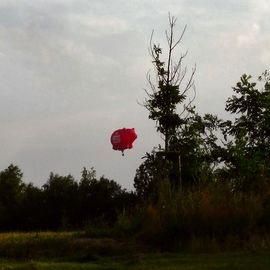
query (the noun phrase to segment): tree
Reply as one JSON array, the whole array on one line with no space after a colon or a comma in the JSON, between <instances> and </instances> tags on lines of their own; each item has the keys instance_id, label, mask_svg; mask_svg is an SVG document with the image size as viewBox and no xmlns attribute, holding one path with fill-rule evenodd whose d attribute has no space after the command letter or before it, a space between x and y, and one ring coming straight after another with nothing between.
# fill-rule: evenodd
<instances>
[{"instance_id":1,"label":"tree","mask_svg":"<svg viewBox=\"0 0 270 270\"><path fill-rule=\"evenodd\" d=\"M237 185L242 189L254 189L259 188L260 183L254 179L269 179L270 173L270 162L269 158L270 154L270 77L269 72L265 71L258 79L258 83L262 83L262 89L257 89L257 83L250 81L252 77L244 74L233 89L236 94L227 100L226 105L226 111L238 116L232 121L226 121L221 124L226 141L227 153L224 159L227 166Z\"/></svg>"},{"instance_id":2,"label":"tree","mask_svg":"<svg viewBox=\"0 0 270 270\"><path fill-rule=\"evenodd\" d=\"M103 176L97 179L96 175L96 171L92 167L89 171L84 167L82 172L78 190L79 219L84 223L89 221L98 220L102 219L103 222L112 223L116 218L119 205L118 198L122 196L123 191L120 185L113 180L109 180Z\"/></svg>"},{"instance_id":3,"label":"tree","mask_svg":"<svg viewBox=\"0 0 270 270\"><path fill-rule=\"evenodd\" d=\"M77 195L78 185L75 180L73 176L69 175L65 176L58 175L51 172L47 183L43 185L43 189L45 202L45 211L44 215L46 215L48 220L47 223L50 229L57 229L58 227L76 223L76 209Z\"/></svg>"},{"instance_id":4,"label":"tree","mask_svg":"<svg viewBox=\"0 0 270 270\"><path fill-rule=\"evenodd\" d=\"M165 151L168 151L171 138L175 134L176 130L183 122L183 114L190 105L195 96L195 90L193 78L195 71L194 67L190 76L183 87L184 81L187 74L187 67L183 68L183 61L187 54L187 53L182 54L179 59L175 62L174 57L175 50L181 42L186 29L186 25L178 39L174 39L174 31L176 23L176 19L172 16L169 15L169 30L165 32L168 46L168 55L165 61L161 59L163 52L160 46L152 43L153 34L152 32L150 43L150 53L156 73L156 83L152 82L150 74L148 74L148 80L150 87L150 91L146 91L148 97L145 101L144 105L149 112L149 118L156 121L157 127L157 131L161 133L164 137L165 145ZM177 111L177 106L185 101L189 90L193 90L194 96L183 108L183 112L179 115Z\"/></svg>"},{"instance_id":5,"label":"tree","mask_svg":"<svg viewBox=\"0 0 270 270\"><path fill-rule=\"evenodd\" d=\"M167 46L167 50L165 59L163 59L164 52L160 46L152 42L153 38L153 32L151 36L149 52L153 62L156 75L156 79L154 83L149 72L147 78L150 90L146 90L147 97L144 104L145 108L149 111L149 119L155 120L157 132L160 132L165 143L164 150L160 147L157 153L146 154L146 159L136 172L135 181L134 185L137 193L140 197L144 197L151 191L156 190L161 181L165 179L170 180L172 189L181 187L181 172L180 155L181 149L176 149L172 142L175 143L178 131L185 124L192 107L191 105L196 95L193 77L197 66L195 66L188 77L187 67L183 67L185 58L188 52L177 54L177 49L180 45L186 29L186 25L178 38L175 38L175 34L176 18L169 14L169 29L165 31Z\"/></svg>"},{"instance_id":6,"label":"tree","mask_svg":"<svg viewBox=\"0 0 270 270\"><path fill-rule=\"evenodd\" d=\"M210 114L206 114L202 116L195 112L195 107L188 109L189 113L188 117L186 117L182 125L178 128L176 133L171 142L172 149L181 152L181 168L182 186L187 187L211 181L213 178L213 174L214 168L219 164L220 148L218 145L218 130L220 121L217 116L214 116Z\"/></svg>"},{"instance_id":7,"label":"tree","mask_svg":"<svg viewBox=\"0 0 270 270\"><path fill-rule=\"evenodd\" d=\"M140 165L136 172L134 179L134 186L137 195L140 199L145 200L152 194L153 194L155 189L156 189L157 185L156 177L159 172L158 165L158 163L155 151L150 152L152 153L146 153L144 162Z\"/></svg>"},{"instance_id":8,"label":"tree","mask_svg":"<svg viewBox=\"0 0 270 270\"><path fill-rule=\"evenodd\" d=\"M202 117L194 111L194 107L188 109L189 111L189 116L184 120L182 125L176 130L176 134L172 138L170 144L170 148L177 152L181 152L181 187L189 187L211 181L213 177L214 168L218 165L221 149L218 145L218 139L217 134L220 121L217 117L210 114L207 114ZM160 172L159 163L157 154L154 150L152 153L146 153L145 160L136 171L136 174L134 180L134 186L138 196L143 199L151 197L159 185L158 180ZM171 179L176 179L173 169L170 173L171 175ZM164 174L161 178L164 178Z\"/></svg>"},{"instance_id":9,"label":"tree","mask_svg":"<svg viewBox=\"0 0 270 270\"><path fill-rule=\"evenodd\" d=\"M11 164L8 168L0 172L0 226L5 229L10 229L15 228L18 222L17 218L18 214L18 206L20 205L22 188L23 188L23 184L22 179L23 175L20 169L16 165Z\"/></svg>"},{"instance_id":10,"label":"tree","mask_svg":"<svg viewBox=\"0 0 270 270\"><path fill-rule=\"evenodd\" d=\"M44 193L40 188L36 187L31 183L27 184L24 184L22 192L22 199L19 208L20 215L19 220L22 221L18 224L17 229L28 230L37 230L48 229L47 223L48 223L47 217L45 213L47 205L44 204Z\"/></svg>"}]
</instances>

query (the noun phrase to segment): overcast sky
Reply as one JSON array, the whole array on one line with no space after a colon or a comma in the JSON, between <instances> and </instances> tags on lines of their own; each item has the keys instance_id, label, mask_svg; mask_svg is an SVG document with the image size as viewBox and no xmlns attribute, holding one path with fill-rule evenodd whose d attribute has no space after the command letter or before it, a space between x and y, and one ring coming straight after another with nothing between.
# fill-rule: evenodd
<instances>
[{"instance_id":1,"label":"overcast sky","mask_svg":"<svg viewBox=\"0 0 270 270\"><path fill-rule=\"evenodd\" d=\"M195 78L197 94L195 103L200 113L213 113L223 117L225 100L232 94L232 88L244 72L256 77L270 65L270 0L260 0L129 0L0 0L0 120L1 124L0 141L0 170L5 169L11 163L18 165L24 174L24 182L32 182L39 187L46 182L51 171L62 175L71 174L78 180L83 167L95 167L98 176L103 175L118 182L123 188L132 189L136 169L141 164L144 154L162 141L155 131L155 123L148 119L148 111L137 103L144 101L145 93L143 89L147 87L146 74L152 67L148 52L149 40L152 30L155 29L154 42L164 44L165 39L164 32L168 25L168 12L178 18L176 33L180 33L186 23L188 27L178 53L189 51L184 63L190 72L195 63L197 67ZM120 152L111 150L110 135L114 130L123 127L134 127L139 135L132 150L127 150L124 158Z\"/></svg>"}]
</instances>

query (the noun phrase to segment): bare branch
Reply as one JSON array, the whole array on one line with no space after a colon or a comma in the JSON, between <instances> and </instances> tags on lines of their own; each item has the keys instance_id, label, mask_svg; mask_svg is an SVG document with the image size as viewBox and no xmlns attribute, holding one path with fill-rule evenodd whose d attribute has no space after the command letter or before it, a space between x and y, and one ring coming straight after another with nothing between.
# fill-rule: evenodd
<instances>
[{"instance_id":1,"label":"bare branch","mask_svg":"<svg viewBox=\"0 0 270 270\"><path fill-rule=\"evenodd\" d=\"M185 54L181 55L181 56L177 64L174 64L172 73L170 82L176 84L178 84L180 76L181 71L181 67L183 59L186 57L187 53L187 51Z\"/></svg>"},{"instance_id":2,"label":"bare branch","mask_svg":"<svg viewBox=\"0 0 270 270\"><path fill-rule=\"evenodd\" d=\"M180 37L175 43L172 48L172 50L180 43L183 37L187 27L187 26L186 24L182 32Z\"/></svg>"},{"instance_id":3,"label":"bare branch","mask_svg":"<svg viewBox=\"0 0 270 270\"><path fill-rule=\"evenodd\" d=\"M182 94L183 96L194 84L193 78L196 70L196 64L195 66L192 70L191 76L190 77L184 90Z\"/></svg>"},{"instance_id":4,"label":"bare branch","mask_svg":"<svg viewBox=\"0 0 270 270\"><path fill-rule=\"evenodd\" d=\"M167 82L165 83L169 84L170 80L170 71L172 60L171 61L172 57L172 53L173 39L173 32L174 24L174 20L173 16L172 19L169 13L170 30L170 35L169 33L167 40L168 38L168 42L169 50L168 55L167 72Z\"/></svg>"},{"instance_id":5,"label":"bare branch","mask_svg":"<svg viewBox=\"0 0 270 270\"><path fill-rule=\"evenodd\" d=\"M191 108L191 104L192 104L196 97L196 88L194 84L193 83L192 87L194 94L192 98L193 99L190 99L188 104L186 105L184 105L183 111L178 115L183 116L184 113L187 112L187 115L183 118L186 120L190 113L187 109Z\"/></svg>"},{"instance_id":6,"label":"bare branch","mask_svg":"<svg viewBox=\"0 0 270 270\"><path fill-rule=\"evenodd\" d=\"M167 30L166 29L165 33L168 46L170 45L170 38Z\"/></svg>"},{"instance_id":7,"label":"bare branch","mask_svg":"<svg viewBox=\"0 0 270 270\"><path fill-rule=\"evenodd\" d=\"M152 82L151 78L150 73L148 73L147 78L147 80L151 89L153 93L156 93L157 91L155 86Z\"/></svg>"}]
</instances>

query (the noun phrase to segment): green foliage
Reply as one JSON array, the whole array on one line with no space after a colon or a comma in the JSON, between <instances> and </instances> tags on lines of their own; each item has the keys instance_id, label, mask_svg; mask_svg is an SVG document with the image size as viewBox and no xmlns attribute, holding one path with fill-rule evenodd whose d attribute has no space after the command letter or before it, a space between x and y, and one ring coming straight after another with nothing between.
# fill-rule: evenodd
<instances>
[{"instance_id":1,"label":"green foliage","mask_svg":"<svg viewBox=\"0 0 270 270\"><path fill-rule=\"evenodd\" d=\"M234 121L224 121L221 125L226 142L226 151L224 151L224 160L230 174L229 178L234 178L234 183L237 188L248 190L263 190L270 176L270 164L269 160L270 152L270 103L269 74L266 70L259 78L259 82L263 82L262 89L257 89L257 83L250 81L252 76L243 75L240 80L233 89L236 94L227 100L226 105L226 110L231 113L237 115Z\"/></svg>"},{"instance_id":2,"label":"green foliage","mask_svg":"<svg viewBox=\"0 0 270 270\"><path fill-rule=\"evenodd\" d=\"M160 159L158 148L151 152L153 153L147 153L144 161L137 170L134 180L134 186L139 197L145 199L155 197L157 189L161 182L167 177L173 185L177 180L177 169L173 166L176 162L172 158L170 159L169 154L180 153L181 158L180 162L181 178L181 188L190 188L195 185L202 184L203 181L207 183L216 180L213 171L218 164L221 149L218 143L217 133L220 120L215 116L208 114L202 117L196 113L194 107L187 109L189 114L183 122L182 126L177 129L175 134L171 139L169 146L169 148L172 152L167 154L167 160Z\"/></svg>"},{"instance_id":3,"label":"green foliage","mask_svg":"<svg viewBox=\"0 0 270 270\"><path fill-rule=\"evenodd\" d=\"M134 180L134 187L136 191L137 196L141 199L145 200L151 196L154 192L156 188L158 180L157 177L160 173L160 171L158 167L158 161L155 150L150 153L146 153L145 157L145 161L140 165L136 172Z\"/></svg>"},{"instance_id":4,"label":"green foliage","mask_svg":"<svg viewBox=\"0 0 270 270\"><path fill-rule=\"evenodd\" d=\"M194 185L202 184L202 180L208 182L213 180L213 171L218 162L220 148L218 145L217 131L220 120L215 116L208 114L201 116L195 112L195 107L188 109L189 113L181 127L178 128L176 133L171 142L170 147L173 151L178 151L181 155L181 174L183 187L191 187Z\"/></svg>"}]
</instances>

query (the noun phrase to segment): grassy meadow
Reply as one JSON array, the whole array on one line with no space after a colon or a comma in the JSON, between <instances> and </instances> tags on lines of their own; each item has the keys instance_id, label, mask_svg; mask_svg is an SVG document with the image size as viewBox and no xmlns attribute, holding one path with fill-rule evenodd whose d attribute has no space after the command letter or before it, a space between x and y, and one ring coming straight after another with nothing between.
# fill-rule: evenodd
<instances>
[{"instance_id":1,"label":"grassy meadow","mask_svg":"<svg viewBox=\"0 0 270 270\"><path fill-rule=\"evenodd\" d=\"M65 269L167 269L191 269L189 270L212 269L246 269L262 270L270 269L270 252L267 250L246 250L230 252L224 252L214 251L206 253L195 251L162 252L137 243L133 241L105 238L96 239L87 237L81 232L35 232L31 233L0 233L0 270L13 269L52 269L56 270Z\"/></svg>"}]
</instances>

